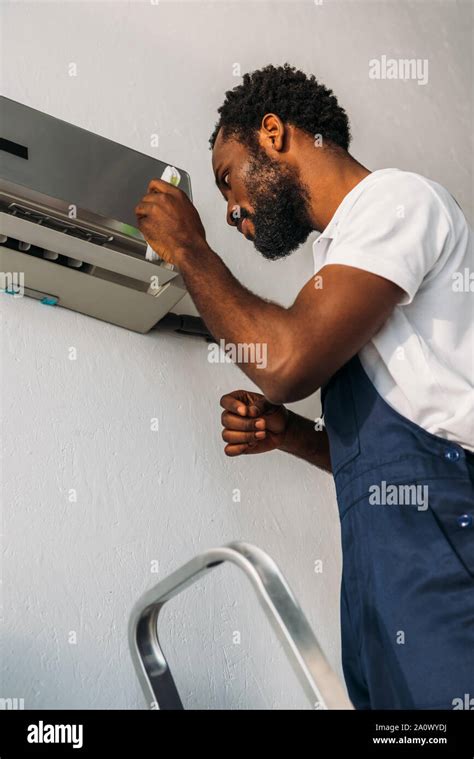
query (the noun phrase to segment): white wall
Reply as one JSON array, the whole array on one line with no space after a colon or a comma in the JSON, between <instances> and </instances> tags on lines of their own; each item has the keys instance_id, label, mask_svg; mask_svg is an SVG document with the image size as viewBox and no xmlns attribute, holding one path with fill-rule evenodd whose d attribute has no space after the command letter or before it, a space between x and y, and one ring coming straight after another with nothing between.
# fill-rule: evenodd
<instances>
[{"instance_id":1,"label":"white wall","mask_svg":"<svg viewBox=\"0 0 474 759\"><path fill-rule=\"evenodd\" d=\"M159 579L202 550L240 538L259 545L279 563L335 668L339 668L338 590L340 571L339 530L332 478L280 453L230 460L223 456L218 400L224 392L252 385L235 367L208 364L206 343L176 336L139 336L73 313L2 295L3 491L3 674L0 696L24 698L26 708L141 708L144 702L129 658L126 629L129 612L136 599ZM314 74L333 88L353 120L353 153L372 168L391 166L413 169L444 183L467 209L471 201L469 151L470 136L468 3L400 2L395 3L287 2L162 2L158 3L4 2L3 89L7 96L190 170L195 200L213 246L242 281L254 291L288 305L311 272L310 247L279 264L266 262L225 223L225 206L214 187L207 144L225 90L238 84L232 66L239 62L242 72L267 64L288 61ZM179 687L188 708L306 708L305 699L245 580L233 567L217 569L173 603L164 618L163 640ZM430 83L368 80L368 59L381 56L429 58ZM309 417L320 414L317 398L296 405ZM150 149L150 134L159 131L160 151ZM78 77L68 77L68 63L78 64ZM314 561L323 559L324 573L314 574ZM159 433L150 432L151 418L159 418ZM67 501L70 488L77 489L77 504ZM77 347L77 361L68 360L69 347ZM233 489L241 489L241 503L232 502ZM231 642L235 630L241 631L241 646ZM158 560L160 575L150 573L152 560ZM77 645L68 643L69 631L77 631Z\"/></svg>"}]
</instances>

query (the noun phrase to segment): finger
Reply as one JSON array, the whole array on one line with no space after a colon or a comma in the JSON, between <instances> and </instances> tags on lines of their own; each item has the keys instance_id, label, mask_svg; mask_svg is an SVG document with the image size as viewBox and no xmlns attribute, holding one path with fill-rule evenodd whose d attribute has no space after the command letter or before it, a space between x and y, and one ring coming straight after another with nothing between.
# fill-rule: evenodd
<instances>
[{"instance_id":1,"label":"finger","mask_svg":"<svg viewBox=\"0 0 474 759\"><path fill-rule=\"evenodd\" d=\"M246 431L250 431L256 429L265 429L265 420L261 418L258 419L246 417L226 411L223 411L221 415L221 421L223 426L229 429Z\"/></svg>"},{"instance_id":2,"label":"finger","mask_svg":"<svg viewBox=\"0 0 474 759\"><path fill-rule=\"evenodd\" d=\"M261 409L258 405L254 404L253 404L248 407L248 410L249 416L254 418L261 415L262 411Z\"/></svg>"},{"instance_id":3,"label":"finger","mask_svg":"<svg viewBox=\"0 0 474 759\"><path fill-rule=\"evenodd\" d=\"M234 393L225 395L221 397L220 402L221 407L229 411L242 416L247 416L247 407L239 395L244 393L244 391L234 391Z\"/></svg>"},{"instance_id":4,"label":"finger","mask_svg":"<svg viewBox=\"0 0 474 759\"><path fill-rule=\"evenodd\" d=\"M231 444L254 443L264 439L266 435L265 431L246 432L238 430L234 430L224 429L222 432L222 437L224 441Z\"/></svg>"},{"instance_id":5,"label":"finger","mask_svg":"<svg viewBox=\"0 0 474 759\"><path fill-rule=\"evenodd\" d=\"M258 445L255 443L248 444L228 444L224 449L224 453L228 456L249 455L253 455L261 453L266 450L265 445L262 448L262 444ZM270 446L268 450L271 450Z\"/></svg>"},{"instance_id":6,"label":"finger","mask_svg":"<svg viewBox=\"0 0 474 759\"><path fill-rule=\"evenodd\" d=\"M173 194L180 193L181 190L168 182L160 179L153 179L148 183L147 193L156 192L166 194Z\"/></svg>"},{"instance_id":7,"label":"finger","mask_svg":"<svg viewBox=\"0 0 474 759\"><path fill-rule=\"evenodd\" d=\"M145 217L149 215L152 210L156 205L156 202L145 201L141 200L135 207L135 213L137 217Z\"/></svg>"},{"instance_id":8,"label":"finger","mask_svg":"<svg viewBox=\"0 0 474 759\"><path fill-rule=\"evenodd\" d=\"M155 205L158 203L169 202L169 198L160 197L157 192L149 192L142 197L140 202L147 202L151 203Z\"/></svg>"},{"instance_id":9,"label":"finger","mask_svg":"<svg viewBox=\"0 0 474 759\"><path fill-rule=\"evenodd\" d=\"M236 456L243 454L247 452L249 448L247 444L243 444L239 445L225 445L224 452L226 455L231 457Z\"/></svg>"}]
</instances>

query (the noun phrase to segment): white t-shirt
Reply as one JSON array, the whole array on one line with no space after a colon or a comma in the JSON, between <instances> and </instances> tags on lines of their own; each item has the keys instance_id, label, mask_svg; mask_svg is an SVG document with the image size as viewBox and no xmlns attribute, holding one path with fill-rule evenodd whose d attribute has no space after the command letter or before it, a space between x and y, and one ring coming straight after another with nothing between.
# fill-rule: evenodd
<instances>
[{"instance_id":1,"label":"white t-shirt","mask_svg":"<svg viewBox=\"0 0 474 759\"><path fill-rule=\"evenodd\" d=\"M405 296L379 331L359 352L361 363L378 392L391 407L430 433L457 443L470 450L474 450L474 266L471 230L458 204L444 187L415 173L390 168L376 171L367 176L346 195L326 228L313 244L315 273L327 264L343 264L369 271L396 283L405 291Z\"/></svg>"}]
</instances>

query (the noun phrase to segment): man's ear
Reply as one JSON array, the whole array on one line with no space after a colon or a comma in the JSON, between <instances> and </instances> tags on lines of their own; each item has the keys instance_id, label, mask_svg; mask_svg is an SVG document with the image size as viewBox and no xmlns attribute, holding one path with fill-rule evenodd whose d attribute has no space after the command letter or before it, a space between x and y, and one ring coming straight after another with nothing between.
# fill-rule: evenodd
<instances>
[{"instance_id":1,"label":"man's ear","mask_svg":"<svg viewBox=\"0 0 474 759\"><path fill-rule=\"evenodd\" d=\"M261 146L269 152L276 151L281 152L284 146L286 133L285 125L279 117L272 113L268 113L263 117L259 133L259 139Z\"/></svg>"}]
</instances>

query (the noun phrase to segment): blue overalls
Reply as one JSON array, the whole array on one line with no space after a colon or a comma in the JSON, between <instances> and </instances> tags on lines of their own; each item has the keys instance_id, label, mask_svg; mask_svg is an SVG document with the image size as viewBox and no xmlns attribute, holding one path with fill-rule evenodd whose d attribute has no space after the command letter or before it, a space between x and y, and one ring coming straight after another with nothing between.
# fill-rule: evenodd
<instances>
[{"instance_id":1,"label":"blue overalls","mask_svg":"<svg viewBox=\"0 0 474 759\"><path fill-rule=\"evenodd\" d=\"M392 409L377 392L356 355L322 388L323 417L328 435L340 517L343 555L341 594L341 627L343 668L350 699L357 709L437 709L474 708L474 457L462 447L429 433ZM407 497L406 485L412 485L411 493L428 494L428 498Z\"/></svg>"}]
</instances>

